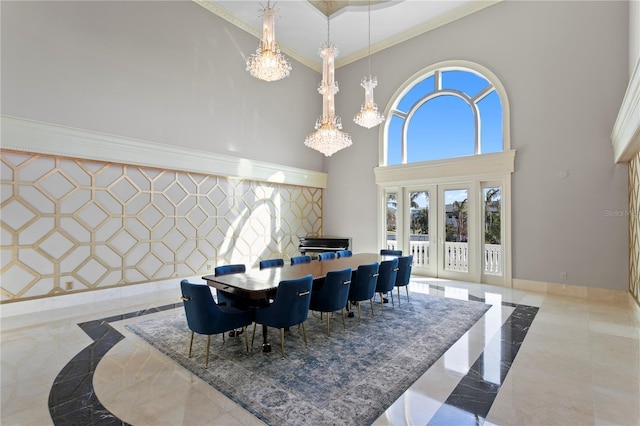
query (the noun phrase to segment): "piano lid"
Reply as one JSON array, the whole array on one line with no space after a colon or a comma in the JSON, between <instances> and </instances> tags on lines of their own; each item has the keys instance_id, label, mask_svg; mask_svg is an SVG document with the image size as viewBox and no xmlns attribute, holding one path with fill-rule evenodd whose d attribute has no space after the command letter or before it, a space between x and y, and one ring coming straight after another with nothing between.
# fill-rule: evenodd
<instances>
[{"instance_id":1,"label":"piano lid","mask_svg":"<svg viewBox=\"0 0 640 426\"><path fill-rule=\"evenodd\" d=\"M305 237L299 237L300 243L298 249L303 255L307 252L314 252L331 251L346 250L350 248L351 244L351 237L331 236L313 236L309 235Z\"/></svg>"},{"instance_id":2,"label":"piano lid","mask_svg":"<svg viewBox=\"0 0 640 426\"><path fill-rule=\"evenodd\" d=\"M343 240L349 240L352 238L350 237L337 236L325 235L320 235L310 234L304 237L297 237L301 240L306 239L319 239L336 240L334 239Z\"/></svg>"}]
</instances>

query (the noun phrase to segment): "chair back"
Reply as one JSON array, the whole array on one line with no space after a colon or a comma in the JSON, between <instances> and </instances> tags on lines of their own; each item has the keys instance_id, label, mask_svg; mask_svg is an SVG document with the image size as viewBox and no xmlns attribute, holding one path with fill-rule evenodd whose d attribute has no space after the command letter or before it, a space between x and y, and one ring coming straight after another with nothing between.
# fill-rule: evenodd
<instances>
[{"instance_id":1,"label":"chair back","mask_svg":"<svg viewBox=\"0 0 640 426\"><path fill-rule=\"evenodd\" d=\"M378 277L379 264L376 262L368 265L360 265L352 275L352 279L348 299L354 301L362 301L371 299L374 296Z\"/></svg>"},{"instance_id":2,"label":"chair back","mask_svg":"<svg viewBox=\"0 0 640 426\"><path fill-rule=\"evenodd\" d=\"M380 251L380 255L391 256L402 256L402 250L395 250L385 249L381 249Z\"/></svg>"},{"instance_id":3,"label":"chair back","mask_svg":"<svg viewBox=\"0 0 640 426\"><path fill-rule=\"evenodd\" d=\"M293 265L303 263L310 263L312 260L311 256L305 255L301 255L303 256L296 256L291 258L291 265Z\"/></svg>"},{"instance_id":4,"label":"chair back","mask_svg":"<svg viewBox=\"0 0 640 426\"><path fill-rule=\"evenodd\" d=\"M395 286L404 286L409 285L412 266L413 255L406 256L402 256L398 258L398 271L396 279Z\"/></svg>"},{"instance_id":5,"label":"chair back","mask_svg":"<svg viewBox=\"0 0 640 426\"><path fill-rule=\"evenodd\" d=\"M318 260L321 261L333 259L337 258L336 257L336 253L334 252L323 252L318 255Z\"/></svg>"},{"instance_id":6,"label":"chair back","mask_svg":"<svg viewBox=\"0 0 640 426\"><path fill-rule=\"evenodd\" d=\"M339 250L341 251L337 251L336 254L337 258L350 257L351 257L353 253L352 252L351 250Z\"/></svg>"},{"instance_id":7,"label":"chair back","mask_svg":"<svg viewBox=\"0 0 640 426\"><path fill-rule=\"evenodd\" d=\"M396 281L398 270L398 257L387 261L382 261L379 266L379 275L377 281L376 288L375 292L380 293L386 293L390 291L394 288Z\"/></svg>"},{"instance_id":8,"label":"chair back","mask_svg":"<svg viewBox=\"0 0 640 426\"><path fill-rule=\"evenodd\" d=\"M215 302L210 289L208 285L190 283L186 280L182 280L181 283L182 298L186 317L189 328L196 333L208 335L216 332L213 326L219 319L222 314L222 312Z\"/></svg>"},{"instance_id":9,"label":"chair back","mask_svg":"<svg viewBox=\"0 0 640 426\"><path fill-rule=\"evenodd\" d=\"M282 259L270 259L266 260L263 260L259 262L259 268L262 269L276 267L280 267L284 266L284 260Z\"/></svg>"},{"instance_id":10,"label":"chair back","mask_svg":"<svg viewBox=\"0 0 640 426\"><path fill-rule=\"evenodd\" d=\"M238 273L242 273L246 272L246 268L244 264L229 264L231 265L226 265L215 267L214 272L215 276L227 275L229 274Z\"/></svg>"},{"instance_id":11,"label":"chair back","mask_svg":"<svg viewBox=\"0 0 640 426\"><path fill-rule=\"evenodd\" d=\"M300 278L289 280L284 280L279 283L273 303L268 307L256 311L256 322L265 325L277 328L286 328L306 321L308 314L311 296L311 291L313 278L311 274Z\"/></svg>"},{"instance_id":12,"label":"chair back","mask_svg":"<svg viewBox=\"0 0 640 426\"><path fill-rule=\"evenodd\" d=\"M333 312L341 309L345 307L348 299L352 271L350 267L345 269L334 271L329 271L326 276L320 290L312 292L310 307L311 310L323 312Z\"/></svg>"}]
</instances>

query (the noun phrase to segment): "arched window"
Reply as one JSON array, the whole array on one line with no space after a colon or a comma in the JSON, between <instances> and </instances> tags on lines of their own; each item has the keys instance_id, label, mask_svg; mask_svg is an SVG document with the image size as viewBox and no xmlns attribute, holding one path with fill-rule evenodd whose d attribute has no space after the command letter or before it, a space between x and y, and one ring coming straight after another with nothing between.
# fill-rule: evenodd
<instances>
[{"instance_id":1,"label":"arched window","mask_svg":"<svg viewBox=\"0 0 640 426\"><path fill-rule=\"evenodd\" d=\"M396 97L388 110L383 158L382 165L394 165L500 152L508 148L508 141L505 142L503 102L497 86L492 75L474 64L457 62L445 64L427 69L412 78Z\"/></svg>"},{"instance_id":2,"label":"arched window","mask_svg":"<svg viewBox=\"0 0 640 426\"><path fill-rule=\"evenodd\" d=\"M380 164L374 170L378 187L378 237L380 247L399 249L414 256L412 273L430 276L511 286L511 175L515 169L515 152L510 148L509 107L507 93L499 80L491 71L476 63L457 60L432 65L415 74L396 90L385 110L386 122L380 133Z\"/></svg>"}]
</instances>

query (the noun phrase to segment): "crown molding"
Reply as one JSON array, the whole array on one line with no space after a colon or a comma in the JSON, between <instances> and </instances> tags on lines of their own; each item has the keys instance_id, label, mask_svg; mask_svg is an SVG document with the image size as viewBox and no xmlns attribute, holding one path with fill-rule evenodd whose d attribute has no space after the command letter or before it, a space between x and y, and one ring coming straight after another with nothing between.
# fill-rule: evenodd
<instances>
[{"instance_id":1,"label":"crown molding","mask_svg":"<svg viewBox=\"0 0 640 426\"><path fill-rule=\"evenodd\" d=\"M436 18L415 26L403 32L371 45L371 54L373 54L401 43L467 16L491 6L502 2L505 0L489 0L485 1L472 1L450 11ZM366 57L370 54L368 47L336 60L335 64L336 68L349 64Z\"/></svg>"},{"instance_id":2,"label":"crown molding","mask_svg":"<svg viewBox=\"0 0 640 426\"><path fill-rule=\"evenodd\" d=\"M617 163L630 161L635 154L640 151L640 57L636 64L628 85L627 89L612 132L611 137L614 153L614 161Z\"/></svg>"},{"instance_id":3,"label":"crown molding","mask_svg":"<svg viewBox=\"0 0 640 426\"><path fill-rule=\"evenodd\" d=\"M505 0L475 0L467 3L444 14L377 43L371 45L371 54L373 54L445 25L503 1ZM262 36L262 28L253 27L213 1L207 0L191 0L195 3L237 27L247 32L260 40ZM312 58L297 51L279 40L278 44L282 52L309 68L319 73L322 73L322 64L318 62L317 58ZM336 60L335 65L336 69L369 56L369 46ZM317 2L309 2L312 4Z\"/></svg>"},{"instance_id":4,"label":"crown molding","mask_svg":"<svg viewBox=\"0 0 640 426\"><path fill-rule=\"evenodd\" d=\"M320 172L208 152L199 150L112 135L58 125L1 115L1 143L0 148L4 149L132 165L170 170L174 170L245 179L273 183L319 188L327 188L327 174Z\"/></svg>"},{"instance_id":5,"label":"crown molding","mask_svg":"<svg viewBox=\"0 0 640 426\"><path fill-rule=\"evenodd\" d=\"M195 3L237 27L245 31L254 36L260 41L262 37L262 28L256 28L250 25L246 22L242 20L226 9L211 1L205 0L191 0ZM278 42L281 51L307 67L319 73L322 73L322 64L318 64L316 60L300 53L296 50L279 41Z\"/></svg>"}]
</instances>

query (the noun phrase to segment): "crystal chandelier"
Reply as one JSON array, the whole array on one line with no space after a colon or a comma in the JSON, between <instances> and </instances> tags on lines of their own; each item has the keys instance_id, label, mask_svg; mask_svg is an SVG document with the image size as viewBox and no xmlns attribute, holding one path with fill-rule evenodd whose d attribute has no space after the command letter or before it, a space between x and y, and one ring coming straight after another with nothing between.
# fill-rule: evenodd
<instances>
[{"instance_id":1,"label":"crystal chandelier","mask_svg":"<svg viewBox=\"0 0 640 426\"><path fill-rule=\"evenodd\" d=\"M270 2L268 2L266 7L263 11L263 35L255 54L248 58L246 63L247 67L246 69L255 78L269 82L276 81L289 76L291 69L291 65L281 53L278 45L275 39L275 10L270 7Z\"/></svg>"},{"instance_id":2,"label":"crystal chandelier","mask_svg":"<svg viewBox=\"0 0 640 426\"><path fill-rule=\"evenodd\" d=\"M368 15L369 21L369 49L368 54L369 76L362 79L361 85L365 90L365 100L361 107L360 111L354 118L355 123L363 127L370 129L380 124L385 119L378 110L378 108L374 101L373 94L373 90L377 85L377 78L371 76L371 54L370 50L371 42L371 29L370 6L370 1L369 3Z\"/></svg>"},{"instance_id":3,"label":"crystal chandelier","mask_svg":"<svg viewBox=\"0 0 640 426\"><path fill-rule=\"evenodd\" d=\"M305 140L305 145L322 153L326 156L330 156L341 149L348 147L353 144L351 138L348 134L341 131L342 127L341 118L335 115L334 96L339 90L338 84L335 80L335 58L338 54L337 48L330 43L330 20L328 16L328 34L327 43L320 47L319 54L323 60L322 80L318 88L318 92L323 96L323 111L322 115L316 122L315 127L316 131L309 135Z\"/></svg>"}]
</instances>

